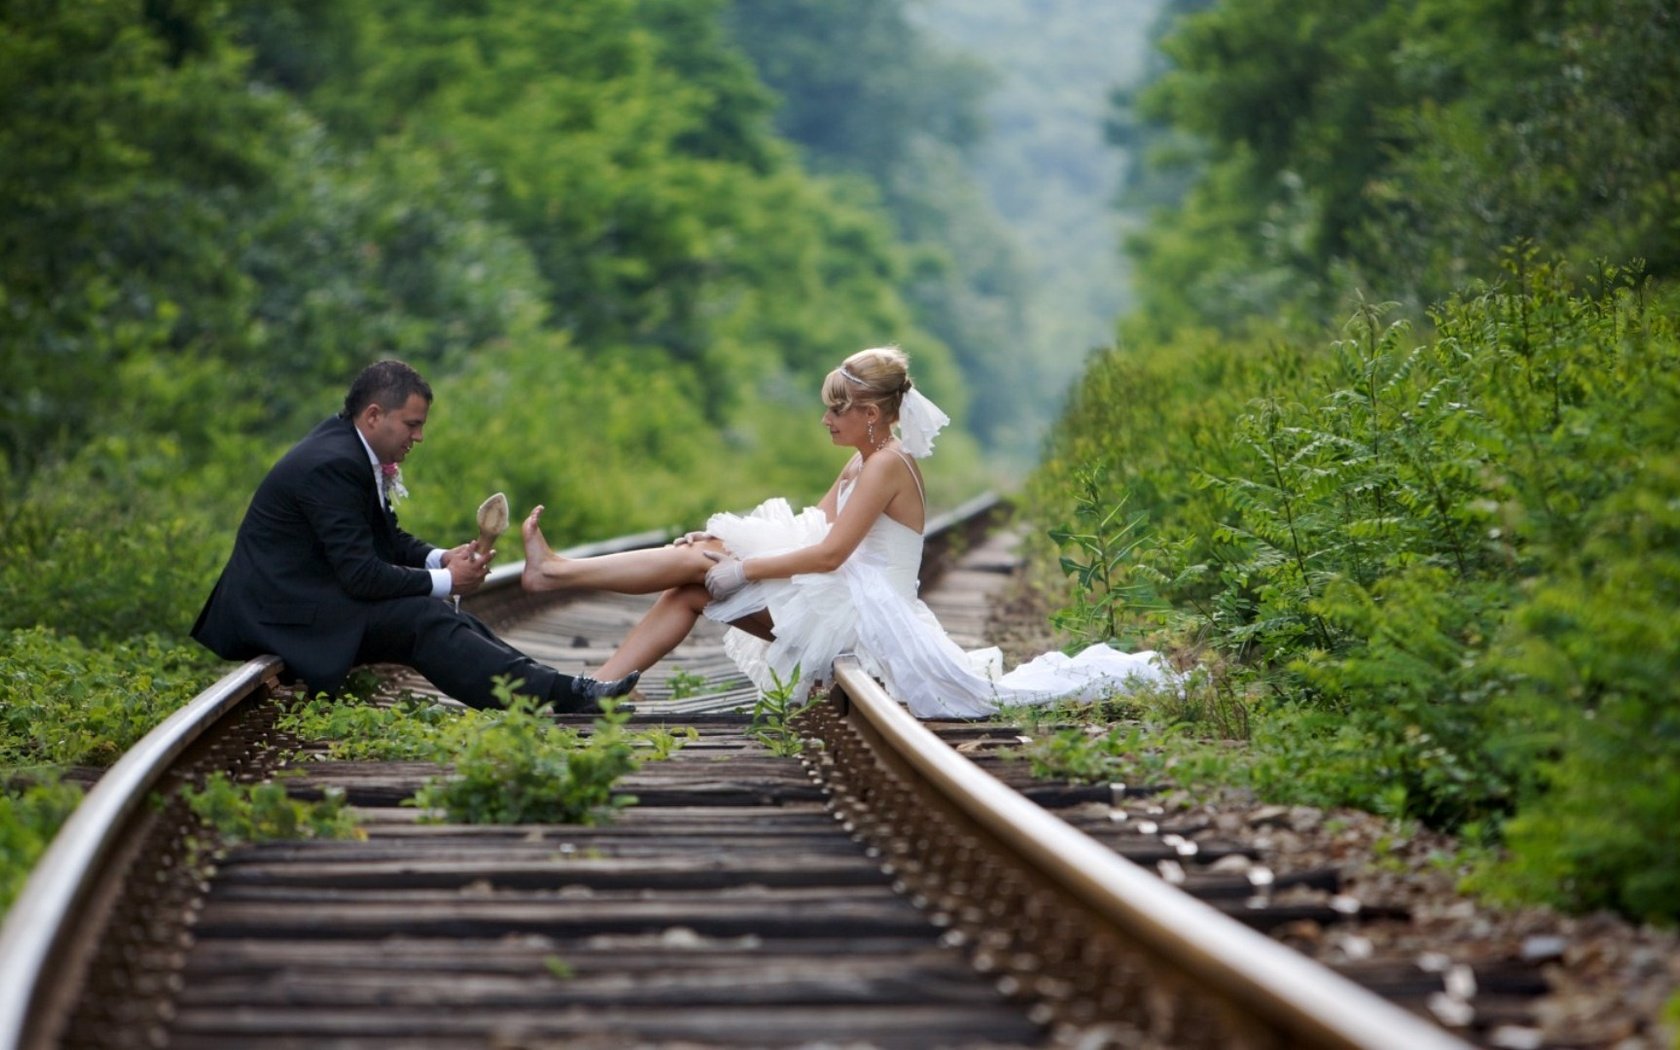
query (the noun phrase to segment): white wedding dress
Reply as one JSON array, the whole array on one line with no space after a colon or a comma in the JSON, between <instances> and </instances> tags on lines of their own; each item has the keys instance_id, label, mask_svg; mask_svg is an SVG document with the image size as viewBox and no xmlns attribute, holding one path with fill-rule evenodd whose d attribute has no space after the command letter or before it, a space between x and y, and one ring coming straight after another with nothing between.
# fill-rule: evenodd
<instances>
[{"instance_id":1,"label":"white wedding dress","mask_svg":"<svg viewBox=\"0 0 1680 1050\"><path fill-rule=\"evenodd\" d=\"M1000 650L992 648L966 652L951 640L917 593L923 541L921 533L882 514L838 571L748 582L742 590L705 608L706 617L724 623L767 609L775 625L775 641L768 642L735 628L726 633L725 650L760 691L794 682L794 699L803 702L814 680L830 680L832 662L843 653L855 653L863 667L920 718L979 718L1008 706L1106 698L1143 684L1176 686L1177 676L1153 650L1128 654L1098 643L1071 657L1058 652L1045 653L1004 675ZM722 513L711 516L705 528L739 558L781 553L819 542L830 524L819 507L807 507L796 516L785 499L775 498L744 515ZM843 508L853 485L848 480L837 493Z\"/></svg>"}]
</instances>

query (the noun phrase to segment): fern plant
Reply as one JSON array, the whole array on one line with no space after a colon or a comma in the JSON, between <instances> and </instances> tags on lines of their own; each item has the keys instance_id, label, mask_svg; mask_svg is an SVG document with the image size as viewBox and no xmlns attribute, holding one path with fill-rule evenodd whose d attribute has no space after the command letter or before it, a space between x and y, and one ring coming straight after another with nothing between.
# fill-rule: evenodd
<instances>
[{"instance_id":1,"label":"fern plant","mask_svg":"<svg viewBox=\"0 0 1680 1050\"><path fill-rule=\"evenodd\" d=\"M1080 473L1072 522L1049 530L1049 538L1061 548L1060 568L1076 584L1071 605L1053 616L1054 625L1083 639L1108 641L1118 639L1129 617L1160 605L1148 586L1147 577L1133 571L1130 564L1143 539L1144 517L1126 514L1124 497L1110 502L1105 496L1105 472L1098 467Z\"/></svg>"}]
</instances>

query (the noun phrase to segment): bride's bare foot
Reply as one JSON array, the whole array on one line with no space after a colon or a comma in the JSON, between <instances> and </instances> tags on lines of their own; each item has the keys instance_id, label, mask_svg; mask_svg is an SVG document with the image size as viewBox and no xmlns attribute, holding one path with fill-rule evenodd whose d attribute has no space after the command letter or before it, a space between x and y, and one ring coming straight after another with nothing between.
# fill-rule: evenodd
<instances>
[{"instance_id":1,"label":"bride's bare foot","mask_svg":"<svg viewBox=\"0 0 1680 1050\"><path fill-rule=\"evenodd\" d=\"M558 589L563 584L555 576L563 560L553 553L541 531L539 521L544 506L538 505L531 512L522 524L525 558L521 581L522 588L527 591L541 591Z\"/></svg>"}]
</instances>

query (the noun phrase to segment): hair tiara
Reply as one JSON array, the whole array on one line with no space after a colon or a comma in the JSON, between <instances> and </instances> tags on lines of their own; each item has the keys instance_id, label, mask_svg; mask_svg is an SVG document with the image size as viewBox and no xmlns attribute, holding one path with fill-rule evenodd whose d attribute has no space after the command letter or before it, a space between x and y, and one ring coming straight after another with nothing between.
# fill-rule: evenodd
<instances>
[{"instance_id":1,"label":"hair tiara","mask_svg":"<svg viewBox=\"0 0 1680 1050\"><path fill-rule=\"evenodd\" d=\"M858 377L843 366L837 369L843 378L860 386L867 386L864 380ZM907 373L899 387L888 393L902 393L907 392L914 386Z\"/></svg>"}]
</instances>

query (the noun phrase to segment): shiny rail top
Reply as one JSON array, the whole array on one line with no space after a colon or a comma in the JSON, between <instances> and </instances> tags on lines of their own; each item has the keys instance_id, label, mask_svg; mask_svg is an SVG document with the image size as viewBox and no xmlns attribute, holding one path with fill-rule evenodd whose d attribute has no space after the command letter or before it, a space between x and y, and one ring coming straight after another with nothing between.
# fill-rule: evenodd
<instances>
[{"instance_id":1,"label":"shiny rail top","mask_svg":"<svg viewBox=\"0 0 1680 1050\"><path fill-rule=\"evenodd\" d=\"M843 657L835 666L836 687L829 700L917 778L1009 852L1026 868L1083 906L1083 910L1143 957L1146 969L1176 972L1195 998L1231 1017L1251 1017L1282 1046L1344 1050L1469 1050L1465 1042L1161 881L1009 788L961 756L914 718L850 657Z\"/></svg>"},{"instance_id":2,"label":"shiny rail top","mask_svg":"<svg viewBox=\"0 0 1680 1050\"><path fill-rule=\"evenodd\" d=\"M76 981L61 980L65 975L81 973L73 956L72 918L89 905L98 876L118 846L122 830L177 758L234 707L271 684L283 665L276 656L253 659L208 688L146 735L104 774L60 830L38 862L0 929L0 1050L41 1046L44 1034L35 1029L52 997L74 993Z\"/></svg>"}]
</instances>

